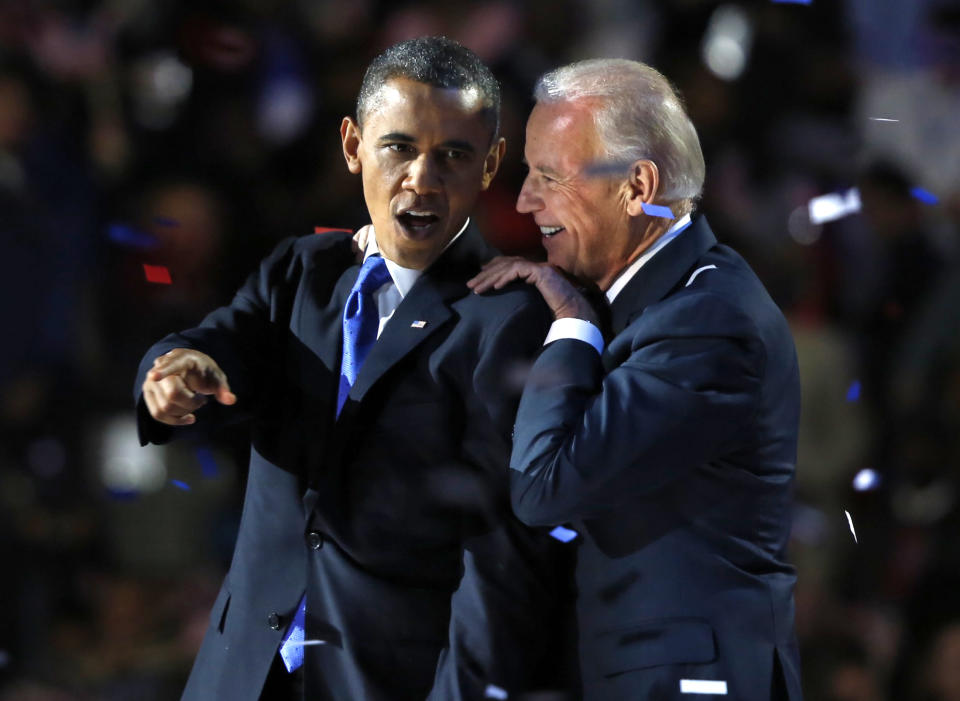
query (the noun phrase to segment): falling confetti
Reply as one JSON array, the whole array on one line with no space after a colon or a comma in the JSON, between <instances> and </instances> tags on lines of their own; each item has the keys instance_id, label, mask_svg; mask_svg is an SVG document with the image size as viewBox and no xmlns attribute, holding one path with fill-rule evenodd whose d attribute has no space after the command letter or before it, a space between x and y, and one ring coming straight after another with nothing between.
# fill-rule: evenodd
<instances>
[{"instance_id":1,"label":"falling confetti","mask_svg":"<svg viewBox=\"0 0 960 701\"><path fill-rule=\"evenodd\" d=\"M889 122L893 123L898 122L901 120L888 118L872 117L867 118L871 121L884 122Z\"/></svg>"},{"instance_id":2,"label":"falling confetti","mask_svg":"<svg viewBox=\"0 0 960 701\"><path fill-rule=\"evenodd\" d=\"M683 694L698 694L721 695L727 695L728 691L726 681L720 680L682 679L680 681L680 692Z\"/></svg>"},{"instance_id":3,"label":"falling confetti","mask_svg":"<svg viewBox=\"0 0 960 701\"><path fill-rule=\"evenodd\" d=\"M854 380L851 384L847 391L846 396L846 402L855 402L859 400L861 392L861 382L858 380Z\"/></svg>"},{"instance_id":4,"label":"falling confetti","mask_svg":"<svg viewBox=\"0 0 960 701\"><path fill-rule=\"evenodd\" d=\"M593 163L585 168L583 172L588 177L618 177L625 176L633 164L633 161L625 161L614 161Z\"/></svg>"},{"instance_id":5,"label":"falling confetti","mask_svg":"<svg viewBox=\"0 0 960 701\"><path fill-rule=\"evenodd\" d=\"M217 477L218 473L218 467L211 449L206 446L198 446L195 451L196 457L201 466L202 474L203 478L211 479Z\"/></svg>"},{"instance_id":6,"label":"falling confetti","mask_svg":"<svg viewBox=\"0 0 960 701\"><path fill-rule=\"evenodd\" d=\"M190 491L191 487L186 483L182 481L173 479L169 482L175 486L182 490L186 491Z\"/></svg>"},{"instance_id":7,"label":"falling confetti","mask_svg":"<svg viewBox=\"0 0 960 701\"><path fill-rule=\"evenodd\" d=\"M314 226L314 234L321 234L334 232L338 232L353 233L351 229L345 228L333 228Z\"/></svg>"},{"instance_id":8,"label":"falling confetti","mask_svg":"<svg viewBox=\"0 0 960 701\"><path fill-rule=\"evenodd\" d=\"M642 203L642 208L645 213L651 216L673 219L675 218L673 212L668 207L654 204Z\"/></svg>"},{"instance_id":9,"label":"falling confetti","mask_svg":"<svg viewBox=\"0 0 960 701\"><path fill-rule=\"evenodd\" d=\"M928 205L935 205L939 203L937 196L921 187L913 187L910 192L914 198Z\"/></svg>"},{"instance_id":10,"label":"falling confetti","mask_svg":"<svg viewBox=\"0 0 960 701\"><path fill-rule=\"evenodd\" d=\"M552 537L564 543L568 543L575 539L579 535L576 531L566 528L563 526L557 526L548 534Z\"/></svg>"},{"instance_id":11,"label":"falling confetti","mask_svg":"<svg viewBox=\"0 0 960 701\"><path fill-rule=\"evenodd\" d=\"M324 640L311 640L295 641L290 640L286 644L291 647L309 646L320 645L324 645L328 642Z\"/></svg>"},{"instance_id":12,"label":"falling confetti","mask_svg":"<svg viewBox=\"0 0 960 701\"><path fill-rule=\"evenodd\" d=\"M152 235L148 233L140 231L133 227L122 223L113 223L108 225L107 232L109 240L120 245L147 250L154 249L159 246L159 241Z\"/></svg>"},{"instance_id":13,"label":"falling confetti","mask_svg":"<svg viewBox=\"0 0 960 701\"><path fill-rule=\"evenodd\" d=\"M874 489L879 486L880 482L879 474L874 470L870 468L866 468L859 471L855 476L852 483L854 490L859 491L868 491Z\"/></svg>"},{"instance_id":14,"label":"falling confetti","mask_svg":"<svg viewBox=\"0 0 960 701\"><path fill-rule=\"evenodd\" d=\"M844 510L844 512L848 521L849 527L854 539L855 543L858 543L858 541L851 515L848 511Z\"/></svg>"},{"instance_id":15,"label":"falling confetti","mask_svg":"<svg viewBox=\"0 0 960 701\"><path fill-rule=\"evenodd\" d=\"M808 206L809 219L811 224L820 224L827 223L861 211L861 200L858 188L852 188L842 193L830 193L813 198L809 201Z\"/></svg>"},{"instance_id":16,"label":"falling confetti","mask_svg":"<svg viewBox=\"0 0 960 701\"><path fill-rule=\"evenodd\" d=\"M726 681L718 680L680 679L680 690L681 694L697 694L720 695L727 695L728 691Z\"/></svg>"},{"instance_id":17,"label":"falling confetti","mask_svg":"<svg viewBox=\"0 0 960 701\"><path fill-rule=\"evenodd\" d=\"M162 284L172 284L172 281L169 270L164 266L156 266L147 264L143 264L145 276L148 282Z\"/></svg>"},{"instance_id":18,"label":"falling confetti","mask_svg":"<svg viewBox=\"0 0 960 701\"><path fill-rule=\"evenodd\" d=\"M488 684L485 691L485 698L496 699L508 699L508 695L507 691L493 684Z\"/></svg>"}]
</instances>

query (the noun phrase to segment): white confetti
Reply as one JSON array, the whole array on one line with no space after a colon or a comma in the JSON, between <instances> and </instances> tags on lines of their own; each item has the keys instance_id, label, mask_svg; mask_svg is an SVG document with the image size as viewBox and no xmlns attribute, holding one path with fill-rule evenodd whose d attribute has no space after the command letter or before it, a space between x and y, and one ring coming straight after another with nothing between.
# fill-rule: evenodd
<instances>
[{"instance_id":1,"label":"white confetti","mask_svg":"<svg viewBox=\"0 0 960 701\"><path fill-rule=\"evenodd\" d=\"M508 695L507 691L493 684L488 684L485 691L485 698L498 699L508 699Z\"/></svg>"},{"instance_id":2,"label":"white confetti","mask_svg":"<svg viewBox=\"0 0 960 701\"><path fill-rule=\"evenodd\" d=\"M877 472L870 468L866 468L859 471L855 476L853 480L853 488L857 491L869 491L879 486L880 478Z\"/></svg>"},{"instance_id":3,"label":"white confetti","mask_svg":"<svg viewBox=\"0 0 960 701\"><path fill-rule=\"evenodd\" d=\"M727 695L728 691L726 681L717 680L680 679L680 692L686 694L706 694Z\"/></svg>"},{"instance_id":4,"label":"white confetti","mask_svg":"<svg viewBox=\"0 0 960 701\"><path fill-rule=\"evenodd\" d=\"M291 647L305 646L318 645L324 645L328 642L324 640L304 640L302 641L288 641L287 645Z\"/></svg>"},{"instance_id":5,"label":"white confetti","mask_svg":"<svg viewBox=\"0 0 960 701\"><path fill-rule=\"evenodd\" d=\"M893 122L895 123L901 121L897 119L886 118L870 117L868 119L872 121L885 122Z\"/></svg>"},{"instance_id":6,"label":"white confetti","mask_svg":"<svg viewBox=\"0 0 960 701\"><path fill-rule=\"evenodd\" d=\"M858 543L858 541L851 515L848 511L844 510L847 518L850 530L854 538L855 543Z\"/></svg>"}]
</instances>

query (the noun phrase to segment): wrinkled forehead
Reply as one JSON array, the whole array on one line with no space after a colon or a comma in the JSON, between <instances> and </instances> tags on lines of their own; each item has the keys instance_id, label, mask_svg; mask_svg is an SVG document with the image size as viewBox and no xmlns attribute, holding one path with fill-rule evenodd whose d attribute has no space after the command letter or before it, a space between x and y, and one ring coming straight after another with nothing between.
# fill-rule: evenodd
<instances>
[{"instance_id":1,"label":"wrinkled forehead","mask_svg":"<svg viewBox=\"0 0 960 701\"><path fill-rule=\"evenodd\" d=\"M597 107L594 101L580 99L576 100L561 100L537 101L527 122L525 150L535 149L540 155L558 154L574 152L578 155L598 153L602 150L596 126L594 112Z\"/></svg>"}]
</instances>

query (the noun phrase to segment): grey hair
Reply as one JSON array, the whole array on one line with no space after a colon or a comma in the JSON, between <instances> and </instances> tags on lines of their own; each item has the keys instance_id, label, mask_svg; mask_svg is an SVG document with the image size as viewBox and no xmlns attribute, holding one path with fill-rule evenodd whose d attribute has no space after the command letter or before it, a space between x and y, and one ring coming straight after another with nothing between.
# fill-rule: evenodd
<instances>
[{"instance_id":1,"label":"grey hair","mask_svg":"<svg viewBox=\"0 0 960 701\"><path fill-rule=\"evenodd\" d=\"M570 101L593 98L598 99L601 105L594 113L594 122L607 159L615 162L630 163L646 158L656 163L660 174L661 188L659 199L668 202L683 202L683 213L690 212L701 194L705 175L705 164L698 136L679 95L667 79L655 69L643 63L624 59L592 59L573 63L548 72L539 79L534 90L534 98L539 102Z\"/></svg>"}]
</instances>

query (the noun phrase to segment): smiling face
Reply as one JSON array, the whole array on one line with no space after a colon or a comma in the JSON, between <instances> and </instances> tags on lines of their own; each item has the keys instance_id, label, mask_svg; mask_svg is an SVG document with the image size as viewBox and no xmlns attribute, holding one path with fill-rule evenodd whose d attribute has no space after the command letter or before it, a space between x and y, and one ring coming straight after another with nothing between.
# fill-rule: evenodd
<instances>
[{"instance_id":1,"label":"smiling face","mask_svg":"<svg viewBox=\"0 0 960 701\"><path fill-rule=\"evenodd\" d=\"M636 222L631 222L629 200L633 196L626 174L621 178L588 177L587 172L590 167L606 160L591 115L597 105L589 100L574 101L538 102L530 115L526 129L525 160L530 168L517 202L518 212L532 214L542 233L542 243L547 252L549 262L583 279L593 281L604 291L637 252Z\"/></svg>"},{"instance_id":2,"label":"smiling face","mask_svg":"<svg viewBox=\"0 0 960 701\"><path fill-rule=\"evenodd\" d=\"M349 117L344 119L341 128L344 155L350 172L362 175L364 197L376 234L377 243L384 256L404 267L423 269L431 264L463 225L474 206L480 192L488 187L497 171L505 149L503 138L490 145L491 129L476 91L436 87L404 78L395 78L386 82L375 99L362 127Z\"/></svg>"}]
</instances>

